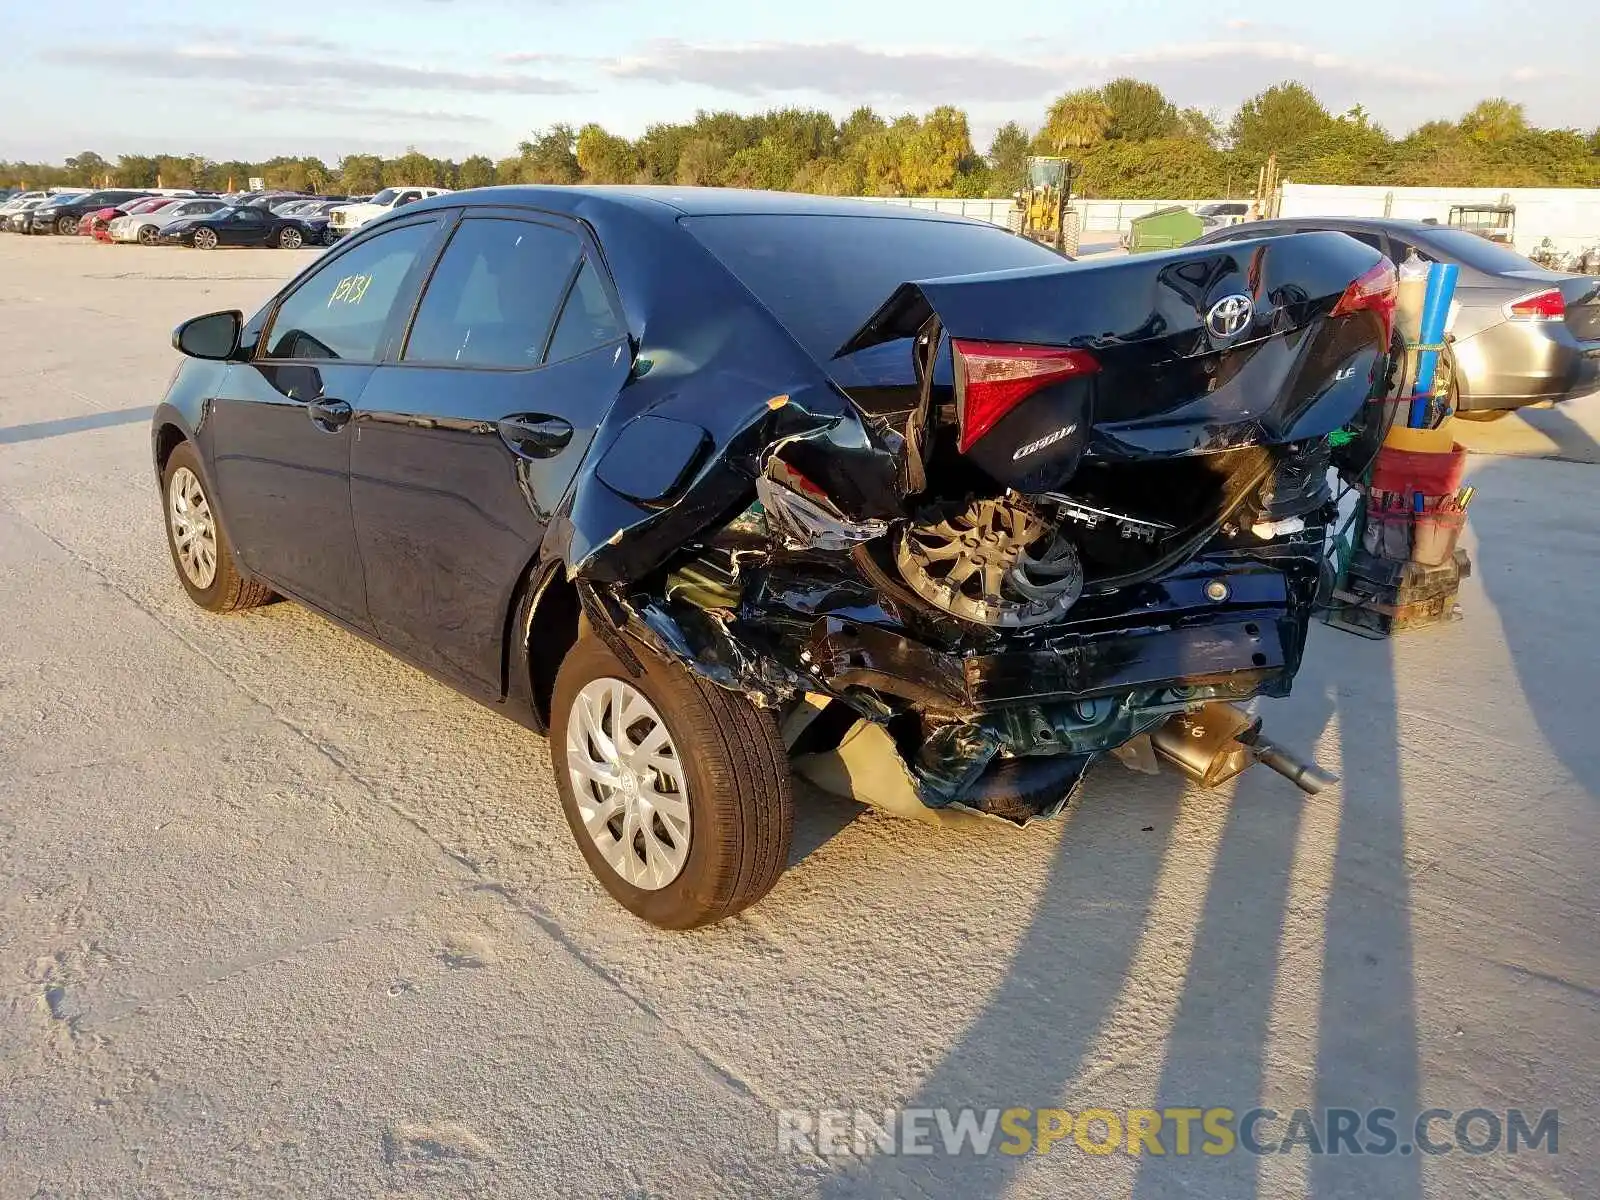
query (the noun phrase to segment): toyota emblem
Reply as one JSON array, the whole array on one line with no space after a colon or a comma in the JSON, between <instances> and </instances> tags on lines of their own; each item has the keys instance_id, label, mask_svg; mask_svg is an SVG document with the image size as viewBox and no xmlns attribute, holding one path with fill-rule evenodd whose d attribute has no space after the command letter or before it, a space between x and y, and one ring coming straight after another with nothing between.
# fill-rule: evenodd
<instances>
[{"instance_id":1,"label":"toyota emblem","mask_svg":"<svg viewBox=\"0 0 1600 1200\"><path fill-rule=\"evenodd\" d=\"M1209 310L1205 319L1208 330L1217 338L1231 338L1244 331L1250 320L1253 310L1253 303L1250 297L1244 294L1231 294L1217 301Z\"/></svg>"}]
</instances>

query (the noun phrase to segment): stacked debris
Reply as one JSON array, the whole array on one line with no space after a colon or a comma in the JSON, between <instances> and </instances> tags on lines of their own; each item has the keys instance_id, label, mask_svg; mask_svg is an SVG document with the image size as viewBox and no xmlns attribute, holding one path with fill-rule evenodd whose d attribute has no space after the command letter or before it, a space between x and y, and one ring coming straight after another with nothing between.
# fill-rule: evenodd
<instances>
[{"instance_id":1,"label":"stacked debris","mask_svg":"<svg viewBox=\"0 0 1600 1200\"><path fill-rule=\"evenodd\" d=\"M1446 333L1457 267L1424 263L1413 255L1400 269L1396 321L1397 335L1406 342L1403 369L1397 372L1389 400L1405 417L1389 430L1367 476L1364 505L1353 515L1355 534L1347 545L1324 620L1331 625L1372 639L1460 618L1459 586L1472 570L1468 554L1457 546L1474 489L1462 486L1467 451L1452 439L1451 366Z\"/></svg>"}]
</instances>

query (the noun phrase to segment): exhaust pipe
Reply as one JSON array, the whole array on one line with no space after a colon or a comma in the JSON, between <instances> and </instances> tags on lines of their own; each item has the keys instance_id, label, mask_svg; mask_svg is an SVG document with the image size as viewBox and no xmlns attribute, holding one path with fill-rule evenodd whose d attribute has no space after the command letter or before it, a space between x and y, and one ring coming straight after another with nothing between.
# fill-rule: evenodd
<instances>
[{"instance_id":1,"label":"exhaust pipe","mask_svg":"<svg viewBox=\"0 0 1600 1200\"><path fill-rule=\"evenodd\" d=\"M1315 763L1300 760L1290 752L1263 737L1258 733L1248 745L1255 760L1287 779L1309 795L1317 795L1327 787L1339 781L1337 776L1318 767Z\"/></svg>"},{"instance_id":2,"label":"exhaust pipe","mask_svg":"<svg viewBox=\"0 0 1600 1200\"><path fill-rule=\"evenodd\" d=\"M1196 711L1174 715L1152 734L1152 744L1158 754L1203 788L1210 789L1225 784L1257 761L1280 774L1309 795L1318 794L1338 778L1261 736L1261 721L1231 704L1212 700Z\"/></svg>"}]
</instances>

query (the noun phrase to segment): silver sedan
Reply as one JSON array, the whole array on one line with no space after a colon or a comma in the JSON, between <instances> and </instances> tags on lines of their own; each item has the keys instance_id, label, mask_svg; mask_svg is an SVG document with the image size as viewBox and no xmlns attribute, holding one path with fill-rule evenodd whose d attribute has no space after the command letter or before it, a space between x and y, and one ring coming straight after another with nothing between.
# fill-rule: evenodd
<instances>
[{"instance_id":1,"label":"silver sedan","mask_svg":"<svg viewBox=\"0 0 1600 1200\"><path fill-rule=\"evenodd\" d=\"M1549 271L1509 248L1466 231L1418 221L1378 218L1294 217L1244 223L1203 235L1195 244L1210 244L1271 235L1328 230L1343 232L1378 249L1399 264L1414 250L1425 261L1460 265L1456 296L1459 307L1451 330L1457 367L1458 409L1462 416L1488 417L1533 404L1556 402L1600 388L1600 277Z\"/></svg>"},{"instance_id":2,"label":"silver sedan","mask_svg":"<svg viewBox=\"0 0 1600 1200\"><path fill-rule=\"evenodd\" d=\"M224 201L210 197L190 199L167 206L157 211L141 214L119 216L108 225L108 232L113 242L135 242L151 246L158 244L160 232L169 224L177 220L207 215L225 207Z\"/></svg>"}]
</instances>

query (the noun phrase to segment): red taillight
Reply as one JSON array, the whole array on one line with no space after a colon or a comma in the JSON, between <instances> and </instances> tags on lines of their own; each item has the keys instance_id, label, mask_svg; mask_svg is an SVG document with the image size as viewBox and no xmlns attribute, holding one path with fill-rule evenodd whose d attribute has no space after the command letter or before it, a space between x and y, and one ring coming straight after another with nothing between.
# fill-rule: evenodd
<instances>
[{"instance_id":1,"label":"red taillight","mask_svg":"<svg viewBox=\"0 0 1600 1200\"><path fill-rule=\"evenodd\" d=\"M958 448L963 454L1023 400L1047 385L1072 377L1093 374L1100 368L1096 359L1087 351L1065 348L953 339L960 417Z\"/></svg>"},{"instance_id":2,"label":"red taillight","mask_svg":"<svg viewBox=\"0 0 1600 1200\"><path fill-rule=\"evenodd\" d=\"M818 500L829 500L828 493L820 486L794 468L784 464L787 468L787 482L797 491L809 495Z\"/></svg>"},{"instance_id":3,"label":"red taillight","mask_svg":"<svg viewBox=\"0 0 1600 1200\"><path fill-rule=\"evenodd\" d=\"M1397 294L1398 279L1395 266L1386 256L1348 286L1329 315L1336 317L1350 315L1359 311L1370 311L1376 313L1382 322L1387 343L1393 325Z\"/></svg>"},{"instance_id":4,"label":"red taillight","mask_svg":"<svg viewBox=\"0 0 1600 1200\"><path fill-rule=\"evenodd\" d=\"M1505 311L1508 319L1530 321L1562 320L1565 316L1565 299L1559 289L1552 288L1513 301L1507 305Z\"/></svg>"}]
</instances>

